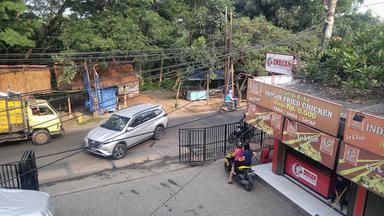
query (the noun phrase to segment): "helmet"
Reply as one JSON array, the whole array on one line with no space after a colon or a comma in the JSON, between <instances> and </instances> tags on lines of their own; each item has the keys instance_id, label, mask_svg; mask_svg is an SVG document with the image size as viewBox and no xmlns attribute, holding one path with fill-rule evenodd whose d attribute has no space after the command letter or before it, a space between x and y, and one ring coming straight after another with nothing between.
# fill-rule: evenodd
<instances>
[{"instance_id":1,"label":"helmet","mask_svg":"<svg viewBox=\"0 0 384 216\"><path fill-rule=\"evenodd\" d=\"M236 147L240 148L243 147L243 142L242 144L241 140L237 140L236 145Z\"/></svg>"}]
</instances>

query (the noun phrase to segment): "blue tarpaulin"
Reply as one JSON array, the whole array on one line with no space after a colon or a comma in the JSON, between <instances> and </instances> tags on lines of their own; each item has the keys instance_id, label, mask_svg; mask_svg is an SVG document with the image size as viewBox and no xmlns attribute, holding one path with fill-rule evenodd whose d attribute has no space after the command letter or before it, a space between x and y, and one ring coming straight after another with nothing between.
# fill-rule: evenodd
<instances>
[{"instance_id":1,"label":"blue tarpaulin","mask_svg":"<svg viewBox=\"0 0 384 216\"><path fill-rule=\"evenodd\" d=\"M198 70L194 70L189 76L188 74L187 80L192 81L205 80L207 79L206 74L209 71ZM210 77L214 78L210 80L224 80L224 70L217 70L212 72L215 75Z\"/></svg>"},{"instance_id":2,"label":"blue tarpaulin","mask_svg":"<svg viewBox=\"0 0 384 216\"><path fill-rule=\"evenodd\" d=\"M109 87L111 88L100 89L101 101L102 102L99 102L100 109L103 111L112 111L116 109L117 107L117 99L116 97L117 87ZM92 112L94 111L89 100L87 100L85 106L90 109L91 113ZM93 89L92 94L93 95L95 95L95 91Z\"/></svg>"}]
</instances>

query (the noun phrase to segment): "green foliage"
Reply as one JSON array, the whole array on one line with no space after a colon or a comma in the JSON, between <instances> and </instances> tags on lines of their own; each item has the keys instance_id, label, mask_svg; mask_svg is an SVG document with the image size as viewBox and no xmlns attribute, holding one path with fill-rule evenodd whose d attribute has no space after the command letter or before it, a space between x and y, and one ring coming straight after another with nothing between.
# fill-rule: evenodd
<instances>
[{"instance_id":1,"label":"green foliage","mask_svg":"<svg viewBox=\"0 0 384 216\"><path fill-rule=\"evenodd\" d=\"M142 84L140 87L140 91L145 91L149 90L153 91L161 89L161 88L158 84L154 83L150 80L144 80L143 86Z\"/></svg>"},{"instance_id":2,"label":"green foliage","mask_svg":"<svg viewBox=\"0 0 384 216\"><path fill-rule=\"evenodd\" d=\"M172 79L165 79L167 80L163 80L160 86L162 89L166 89L168 90L172 89L172 88L175 84L176 80Z\"/></svg>"},{"instance_id":3,"label":"green foliage","mask_svg":"<svg viewBox=\"0 0 384 216\"><path fill-rule=\"evenodd\" d=\"M330 46L321 57L319 60L320 63L310 65L310 74L313 78L323 82L344 88L352 93L360 94L377 90L379 88L384 87L384 26L382 23L381 25L369 26L362 31L353 33L347 39L337 38L331 42Z\"/></svg>"},{"instance_id":4,"label":"green foliage","mask_svg":"<svg viewBox=\"0 0 384 216\"><path fill-rule=\"evenodd\" d=\"M71 60L69 56L59 55L57 55L53 57L54 64L55 63L61 65L64 69L62 74L58 77L58 82L61 83L70 84L76 75L78 70L77 66L74 61Z\"/></svg>"},{"instance_id":5,"label":"green foliage","mask_svg":"<svg viewBox=\"0 0 384 216\"><path fill-rule=\"evenodd\" d=\"M13 50L30 48L35 47L34 36L34 28L38 26L35 19L26 16L25 12L26 6L23 1L19 0L15 0L11 1L9 0L5 0L0 2L0 50Z\"/></svg>"},{"instance_id":6,"label":"green foliage","mask_svg":"<svg viewBox=\"0 0 384 216\"><path fill-rule=\"evenodd\" d=\"M305 0L263 0L259 1L251 0L234 0L234 5L237 12L244 16L247 16L253 18L261 15L266 17L267 20L280 27L291 30L295 32L305 29L319 23L322 23L326 15L326 10L323 5L323 1ZM361 0L338 0L336 14L344 14L352 9L353 3L357 2L361 2Z\"/></svg>"},{"instance_id":7,"label":"green foliage","mask_svg":"<svg viewBox=\"0 0 384 216\"><path fill-rule=\"evenodd\" d=\"M236 23L235 32L233 38L233 45L238 48L239 55L237 57L236 71L256 75L266 75L267 73L264 68L266 52L289 53L293 54L300 60L304 61L309 57L308 53L315 51L318 43L316 35L312 33L305 34L301 37L295 36L289 31L275 26L264 17L260 16L252 19L245 17L240 18ZM250 49L249 46L253 46L256 44L258 45Z\"/></svg>"}]
</instances>

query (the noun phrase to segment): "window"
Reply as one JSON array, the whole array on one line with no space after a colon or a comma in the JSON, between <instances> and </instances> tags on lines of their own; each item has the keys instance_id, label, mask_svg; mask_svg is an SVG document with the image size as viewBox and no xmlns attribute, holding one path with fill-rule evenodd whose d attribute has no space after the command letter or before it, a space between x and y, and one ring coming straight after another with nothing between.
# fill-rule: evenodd
<instances>
[{"instance_id":1,"label":"window","mask_svg":"<svg viewBox=\"0 0 384 216\"><path fill-rule=\"evenodd\" d=\"M142 115L143 117L143 122L142 120L143 123L148 121L152 119L152 117L153 119L155 114L154 111L150 111L148 112L147 112Z\"/></svg>"},{"instance_id":2,"label":"window","mask_svg":"<svg viewBox=\"0 0 384 216\"><path fill-rule=\"evenodd\" d=\"M34 115L41 116L46 115L50 115L54 114L52 110L48 107L44 105L40 105L38 106L31 106L32 114Z\"/></svg>"},{"instance_id":3,"label":"window","mask_svg":"<svg viewBox=\"0 0 384 216\"><path fill-rule=\"evenodd\" d=\"M106 122L101 125L101 127L111 130L118 131L122 131L125 127L129 120L129 118L117 115L112 115Z\"/></svg>"},{"instance_id":4,"label":"window","mask_svg":"<svg viewBox=\"0 0 384 216\"><path fill-rule=\"evenodd\" d=\"M162 112L162 110L158 109L154 111L155 115L156 116L160 115Z\"/></svg>"},{"instance_id":5,"label":"window","mask_svg":"<svg viewBox=\"0 0 384 216\"><path fill-rule=\"evenodd\" d=\"M135 127L139 125L143 122L143 118L142 115L140 115L136 117L130 125L130 127Z\"/></svg>"}]
</instances>

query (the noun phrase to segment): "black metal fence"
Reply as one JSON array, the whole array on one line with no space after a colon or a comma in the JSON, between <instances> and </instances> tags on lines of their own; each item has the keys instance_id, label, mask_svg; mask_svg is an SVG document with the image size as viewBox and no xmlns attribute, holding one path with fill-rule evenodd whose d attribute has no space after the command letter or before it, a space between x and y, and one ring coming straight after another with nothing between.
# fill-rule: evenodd
<instances>
[{"instance_id":1,"label":"black metal fence","mask_svg":"<svg viewBox=\"0 0 384 216\"><path fill-rule=\"evenodd\" d=\"M34 151L30 150L26 150L22 156L21 160L17 163L13 163L0 165L0 188L16 189L39 190L38 173L36 165L36 159Z\"/></svg>"},{"instance_id":2,"label":"black metal fence","mask_svg":"<svg viewBox=\"0 0 384 216\"><path fill-rule=\"evenodd\" d=\"M233 123L204 128L197 128L179 129L179 162L184 163L189 163L192 165L198 165L203 164L207 161L220 159L224 157L227 152L233 148L233 143L229 142L229 138L234 132L237 127L242 126L247 123L241 121ZM254 128L251 128L253 136L246 138L249 140L244 140L245 136L242 137L244 142L253 142L260 143L265 135L262 131Z\"/></svg>"}]
</instances>

